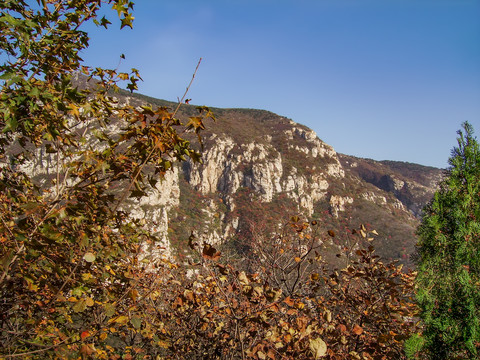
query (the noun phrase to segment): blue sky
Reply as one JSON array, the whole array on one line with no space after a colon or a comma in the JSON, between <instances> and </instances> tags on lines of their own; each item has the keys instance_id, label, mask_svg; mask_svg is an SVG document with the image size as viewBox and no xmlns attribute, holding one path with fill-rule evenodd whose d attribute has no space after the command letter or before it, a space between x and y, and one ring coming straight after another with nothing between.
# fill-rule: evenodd
<instances>
[{"instance_id":1,"label":"blue sky","mask_svg":"<svg viewBox=\"0 0 480 360\"><path fill-rule=\"evenodd\" d=\"M124 71L132 67L139 69L144 80L138 91L150 96L174 101L183 94L200 57L202 62L188 96L194 104L216 107L240 107L265 109L290 118L315 130L320 138L342 153L379 160L399 160L446 168L451 149L456 143L456 132L464 121L470 121L480 139L480 0L194 0L136 0L134 29L117 30L116 25L107 30L92 30L90 48L82 55L88 65L116 68L121 53L126 56L120 67ZM112 12L109 17L112 21L116 15Z\"/></svg>"}]
</instances>

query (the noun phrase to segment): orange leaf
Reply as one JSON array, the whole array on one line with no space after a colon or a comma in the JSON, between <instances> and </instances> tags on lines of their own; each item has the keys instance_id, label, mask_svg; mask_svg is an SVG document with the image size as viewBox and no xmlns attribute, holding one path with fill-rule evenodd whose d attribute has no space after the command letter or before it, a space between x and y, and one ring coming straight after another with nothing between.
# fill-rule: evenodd
<instances>
[{"instance_id":1,"label":"orange leaf","mask_svg":"<svg viewBox=\"0 0 480 360\"><path fill-rule=\"evenodd\" d=\"M289 297L288 297L284 299L284 301L288 306L293 307L294 305L294 301Z\"/></svg>"},{"instance_id":2,"label":"orange leaf","mask_svg":"<svg viewBox=\"0 0 480 360\"><path fill-rule=\"evenodd\" d=\"M81 347L80 352L85 355L91 355L95 353L95 349L91 343L91 345L83 344Z\"/></svg>"},{"instance_id":3,"label":"orange leaf","mask_svg":"<svg viewBox=\"0 0 480 360\"><path fill-rule=\"evenodd\" d=\"M91 335L90 334L88 331L83 331L81 334L81 339L83 340Z\"/></svg>"},{"instance_id":4,"label":"orange leaf","mask_svg":"<svg viewBox=\"0 0 480 360\"><path fill-rule=\"evenodd\" d=\"M355 325L353 329L353 333L357 335L361 335L363 333L363 329L360 327L361 326Z\"/></svg>"}]
</instances>

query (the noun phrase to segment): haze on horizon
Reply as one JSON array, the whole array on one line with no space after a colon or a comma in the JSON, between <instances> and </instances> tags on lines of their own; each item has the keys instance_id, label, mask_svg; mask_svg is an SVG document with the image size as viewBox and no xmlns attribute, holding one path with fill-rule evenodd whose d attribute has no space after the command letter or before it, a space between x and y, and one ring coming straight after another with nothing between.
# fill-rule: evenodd
<instances>
[{"instance_id":1,"label":"haze on horizon","mask_svg":"<svg viewBox=\"0 0 480 360\"><path fill-rule=\"evenodd\" d=\"M123 72L133 67L139 69L144 82L139 85L139 92L152 97L174 101L183 94L199 59L203 58L194 83L188 95L193 104L227 108L238 107L265 109L290 118L313 129L321 139L342 153L379 160L398 160L445 168L450 151L456 144L456 132L464 121L471 122L480 138L480 0L302 0L160 0L136 0L134 28L119 31L117 22L108 31L92 28L90 48L82 55L88 65L116 68L121 53L127 57L119 67ZM109 19L113 20L115 14L107 12Z\"/></svg>"}]
</instances>

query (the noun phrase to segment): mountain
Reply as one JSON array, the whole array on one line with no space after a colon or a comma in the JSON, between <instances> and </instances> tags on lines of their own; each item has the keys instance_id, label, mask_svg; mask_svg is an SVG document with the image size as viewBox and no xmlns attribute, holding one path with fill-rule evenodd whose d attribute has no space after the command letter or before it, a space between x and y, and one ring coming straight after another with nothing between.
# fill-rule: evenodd
<instances>
[{"instance_id":1,"label":"mountain","mask_svg":"<svg viewBox=\"0 0 480 360\"><path fill-rule=\"evenodd\" d=\"M437 185L443 176L443 170L411 163L394 161L377 161L339 154L340 161L344 167L354 175L384 191L393 193L395 197L401 201L408 210L418 218L421 217L423 207L432 197L437 187Z\"/></svg>"},{"instance_id":2,"label":"mountain","mask_svg":"<svg viewBox=\"0 0 480 360\"><path fill-rule=\"evenodd\" d=\"M160 256L175 254L180 258L189 257L188 240L192 232L201 241L213 244L229 256L241 258L249 255L249 243L254 239L269 240L291 217L296 215L319 223L324 234L329 230L335 233L335 237L325 235L324 240L327 246L324 256L334 263L339 260L334 255L340 252L351 236L351 231L363 224L369 229L375 229L379 234L373 242L381 256L410 264L416 241L415 234L422 208L431 198L442 175L442 170L415 164L364 159L336 153L333 147L322 141L313 130L292 120L264 110L246 109L212 109L218 120L205 122L206 129L203 133L203 164L195 164L189 160L173 168L148 196L140 200L130 199L124 208L132 217L140 219L162 240L158 243L149 245L149 251ZM121 92L117 95L118 101L138 105L146 103L172 107L176 104L144 96ZM39 154L26 170L40 178L47 174L50 162L48 150ZM182 105L177 117L184 121L195 114L195 106ZM193 143L198 142L193 134L185 134Z\"/></svg>"},{"instance_id":3,"label":"mountain","mask_svg":"<svg viewBox=\"0 0 480 360\"><path fill-rule=\"evenodd\" d=\"M329 239L331 250L330 258L335 261L333 254L340 252L352 229L364 224L380 233L373 243L381 256L410 264L416 241L415 232L423 208L433 195L443 174L443 170L410 163L364 159L336 153L333 147L322 141L314 131L289 119L268 111L252 109L214 109L217 122L207 122L204 134L203 164L194 164L188 161L172 172L164 182L156 195L141 202L138 216L155 219L159 233L164 240L162 247L179 255L188 254L187 240L192 231L204 242L215 244L227 252L248 255L248 243L252 238L274 233L295 214L319 222L325 230L333 230L338 235L333 239ZM128 101L143 101L172 107L176 104L142 96L130 97ZM182 105L179 117L184 120L195 113L195 106Z\"/></svg>"}]
</instances>

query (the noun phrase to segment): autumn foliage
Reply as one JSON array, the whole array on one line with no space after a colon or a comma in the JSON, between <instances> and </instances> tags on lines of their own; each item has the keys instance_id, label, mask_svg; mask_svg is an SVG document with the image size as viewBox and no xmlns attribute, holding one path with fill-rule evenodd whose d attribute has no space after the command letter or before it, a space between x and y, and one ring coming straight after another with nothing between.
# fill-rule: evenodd
<instances>
[{"instance_id":1,"label":"autumn foliage","mask_svg":"<svg viewBox=\"0 0 480 360\"><path fill-rule=\"evenodd\" d=\"M84 23L91 22L106 28L111 22L99 14L102 6L109 5L118 13L122 27L131 27L133 3L125 0L33 1L2 1L0 8L0 44L2 53L0 103L0 275L0 358L45 359L157 359L268 359L403 359L402 341L416 330L415 309L411 301L412 276L395 265L382 263L368 243L369 229L357 229L358 240L346 245L340 255L346 259L342 269L329 269L322 255L322 242L336 235L298 217L287 220L283 233L250 238L251 246L259 260L245 268L223 256L213 245L200 243L193 237L183 240L189 243L195 263L186 264L175 260L153 258L145 249L159 241L145 225L145 220L129 216L125 203L131 199L140 199L155 188L161 190L161 180L176 164L188 158L200 162L201 155L182 134L194 131L200 140L204 118L215 118L208 108L198 107L198 114L182 121L176 117L176 109L144 105L137 107L118 101L114 95L123 80L132 92L140 78L136 69L126 72L84 66L78 52L88 47L88 34L80 30ZM89 86L81 87L74 81L81 73ZM35 166L43 167L43 172L36 172Z\"/></svg>"}]
</instances>

